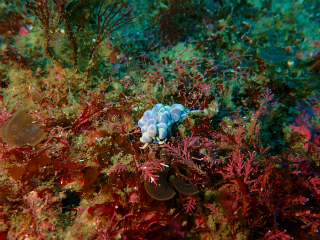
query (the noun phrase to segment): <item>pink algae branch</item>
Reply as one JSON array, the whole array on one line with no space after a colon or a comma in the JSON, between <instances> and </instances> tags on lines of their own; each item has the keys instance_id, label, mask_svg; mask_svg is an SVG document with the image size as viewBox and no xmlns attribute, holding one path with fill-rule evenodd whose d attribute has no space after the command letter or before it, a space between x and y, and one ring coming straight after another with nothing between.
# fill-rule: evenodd
<instances>
[{"instance_id":1,"label":"pink algae branch","mask_svg":"<svg viewBox=\"0 0 320 240\"><path fill-rule=\"evenodd\" d=\"M156 173L159 171L162 171L164 168L164 163L162 159L155 159L151 161L146 161L141 165L140 165L138 169L142 171L142 175L143 179L148 181L157 185L157 181L159 177Z\"/></svg>"}]
</instances>

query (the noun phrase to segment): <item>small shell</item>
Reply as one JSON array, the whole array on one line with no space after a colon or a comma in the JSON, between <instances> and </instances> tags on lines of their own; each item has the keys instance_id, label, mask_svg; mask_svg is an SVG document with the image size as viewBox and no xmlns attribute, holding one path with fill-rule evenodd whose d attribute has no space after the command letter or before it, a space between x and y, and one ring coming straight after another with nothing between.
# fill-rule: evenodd
<instances>
[{"instance_id":1,"label":"small shell","mask_svg":"<svg viewBox=\"0 0 320 240\"><path fill-rule=\"evenodd\" d=\"M158 129L159 135L159 139L162 140L166 138L167 136L167 132L164 128L160 128Z\"/></svg>"},{"instance_id":2,"label":"small shell","mask_svg":"<svg viewBox=\"0 0 320 240\"><path fill-rule=\"evenodd\" d=\"M178 122L180 120L180 116L174 113L171 113L171 118L175 121L173 122Z\"/></svg>"},{"instance_id":3,"label":"small shell","mask_svg":"<svg viewBox=\"0 0 320 240\"><path fill-rule=\"evenodd\" d=\"M155 112L158 112L160 109L164 107L164 105L162 104L157 104L151 109Z\"/></svg>"},{"instance_id":4,"label":"small shell","mask_svg":"<svg viewBox=\"0 0 320 240\"><path fill-rule=\"evenodd\" d=\"M141 129L145 124L144 122L143 119L140 119L138 122L138 125Z\"/></svg>"},{"instance_id":5,"label":"small shell","mask_svg":"<svg viewBox=\"0 0 320 240\"><path fill-rule=\"evenodd\" d=\"M152 141L152 138L149 137L146 132L144 133L143 133L142 137L140 139L141 142L144 143L148 143Z\"/></svg>"},{"instance_id":6,"label":"small shell","mask_svg":"<svg viewBox=\"0 0 320 240\"><path fill-rule=\"evenodd\" d=\"M150 125L147 130L147 135L151 138L155 137L157 133L157 127L154 125Z\"/></svg>"},{"instance_id":7,"label":"small shell","mask_svg":"<svg viewBox=\"0 0 320 240\"><path fill-rule=\"evenodd\" d=\"M153 119L148 120L146 124L147 129L150 125L154 125L158 123L157 120L156 120L152 118Z\"/></svg>"}]
</instances>

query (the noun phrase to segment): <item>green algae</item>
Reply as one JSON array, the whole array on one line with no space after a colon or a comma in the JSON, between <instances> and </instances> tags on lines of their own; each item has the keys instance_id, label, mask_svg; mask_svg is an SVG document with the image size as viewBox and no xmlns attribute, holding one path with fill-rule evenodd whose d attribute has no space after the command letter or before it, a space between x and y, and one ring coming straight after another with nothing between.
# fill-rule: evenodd
<instances>
[{"instance_id":1,"label":"green algae","mask_svg":"<svg viewBox=\"0 0 320 240\"><path fill-rule=\"evenodd\" d=\"M285 50L277 47L270 46L259 50L258 52L258 56L266 62L269 63L280 63L285 62L291 59L292 55L290 54Z\"/></svg>"}]
</instances>

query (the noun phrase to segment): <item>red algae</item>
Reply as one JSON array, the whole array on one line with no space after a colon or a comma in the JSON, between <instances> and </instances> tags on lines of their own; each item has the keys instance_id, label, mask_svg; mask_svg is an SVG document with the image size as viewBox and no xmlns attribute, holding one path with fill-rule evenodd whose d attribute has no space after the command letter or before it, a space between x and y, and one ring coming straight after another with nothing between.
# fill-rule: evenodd
<instances>
[{"instance_id":1,"label":"red algae","mask_svg":"<svg viewBox=\"0 0 320 240\"><path fill-rule=\"evenodd\" d=\"M10 171L11 177L15 180L27 181L28 180L35 176L38 176L40 172L39 169L41 167L45 167L51 164L52 164L52 160L45 153L46 149L43 149L35 155L30 157L27 162L23 165L19 164L19 165L15 164L11 167Z\"/></svg>"},{"instance_id":2,"label":"red algae","mask_svg":"<svg viewBox=\"0 0 320 240\"><path fill-rule=\"evenodd\" d=\"M14 147L20 147L25 145L29 145L33 146L37 144L45 137L45 133L36 125L38 124L33 123L34 119L30 116L23 110L19 110L13 114L4 124L1 131L2 137L7 144Z\"/></svg>"}]
</instances>

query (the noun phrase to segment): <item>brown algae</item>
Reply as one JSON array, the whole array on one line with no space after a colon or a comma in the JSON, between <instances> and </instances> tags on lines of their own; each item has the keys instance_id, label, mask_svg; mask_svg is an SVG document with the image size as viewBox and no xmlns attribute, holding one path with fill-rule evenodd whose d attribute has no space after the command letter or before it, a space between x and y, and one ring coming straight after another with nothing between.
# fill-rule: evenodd
<instances>
[{"instance_id":1,"label":"brown algae","mask_svg":"<svg viewBox=\"0 0 320 240\"><path fill-rule=\"evenodd\" d=\"M159 177L159 179L157 181L157 185L146 180L144 182L144 186L149 196L156 200L161 201L165 201L170 199L173 198L176 193L175 192L169 185L166 180L167 179L168 171L169 170L165 170L163 171L158 171L157 174Z\"/></svg>"},{"instance_id":2,"label":"brown algae","mask_svg":"<svg viewBox=\"0 0 320 240\"><path fill-rule=\"evenodd\" d=\"M30 116L23 110L18 110L6 121L2 127L1 131L1 135L4 141L8 144L13 147L20 147L25 145L29 145L33 146L40 142L45 136L45 133L34 123L34 119Z\"/></svg>"},{"instance_id":3,"label":"brown algae","mask_svg":"<svg viewBox=\"0 0 320 240\"><path fill-rule=\"evenodd\" d=\"M279 63L287 61L292 57L287 51L281 48L270 46L259 50L258 52L258 56L266 62L269 63Z\"/></svg>"},{"instance_id":4,"label":"brown algae","mask_svg":"<svg viewBox=\"0 0 320 240\"><path fill-rule=\"evenodd\" d=\"M181 193L185 195L194 195L199 193L199 190L195 187L193 185L182 182L181 180L175 177L172 181L173 181L175 188Z\"/></svg>"}]
</instances>

